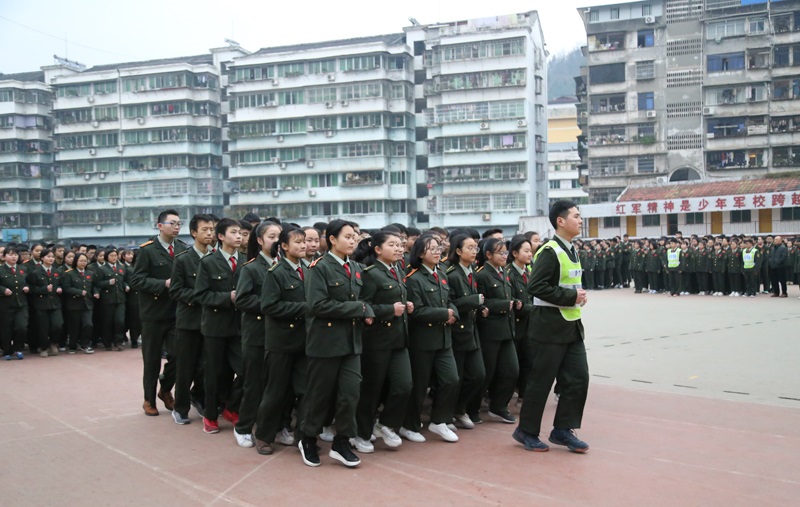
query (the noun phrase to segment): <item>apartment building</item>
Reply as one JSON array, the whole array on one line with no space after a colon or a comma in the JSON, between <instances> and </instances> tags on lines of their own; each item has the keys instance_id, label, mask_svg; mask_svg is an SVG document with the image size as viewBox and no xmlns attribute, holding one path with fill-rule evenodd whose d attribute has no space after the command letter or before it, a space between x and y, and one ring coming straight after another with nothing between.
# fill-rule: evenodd
<instances>
[{"instance_id":1,"label":"apartment building","mask_svg":"<svg viewBox=\"0 0 800 507\"><path fill-rule=\"evenodd\" d=\"M356 221L362 228L378 228L391 222L414 223L416 217L414 140L415 128L413 93L414 62L403 33L261 49L232 63L229 67L229 139L231 195L229 212L236 217L252 211L262 217L274 216L307 224L342 217Z\"/></svg>"},{"instance_id":2,"label":"apartment building","mask_svg":"<svg viewBox=\"0 0 800 507\"><path fill-rule=\"evenodd\" d=\"M440 226L501 227L515 230L520 216L543 214L547 207L546 54L540 22L536 11L525 13L428 25L415 24L405 29L414 57L414 105L416 113L417 220L420 225Z\"/></svg>"},{"instance_id":3,"label":"apartment building","mask_svg":"<svg viewBox=\"0 0 800 507\"><path fill-rule=\"evenodd\" d=\"M44 72L25 73L0 75L0 226L3 242L19 242L40 240L52 236L53 205L51 201L52 177L52 152L50 107L52 102L52 94L44 82Z\"/></svg>"},{"instance_id":4,"label":"apartment building","mask_svg":"<svg viewBox=\"0 0 800 507\"><path fill-rule=\"evenodd\" d=\"M550 101L547 107L548 157L548 169L547 173L549 204L562 199L570 200L578 204L588 203L588 193L581 187L578 167L581 161L578 151L578 138L582 134L577 124L577 112L576 105L579 99L573 97L561 97Z\"/></svg>"}]
</instances>

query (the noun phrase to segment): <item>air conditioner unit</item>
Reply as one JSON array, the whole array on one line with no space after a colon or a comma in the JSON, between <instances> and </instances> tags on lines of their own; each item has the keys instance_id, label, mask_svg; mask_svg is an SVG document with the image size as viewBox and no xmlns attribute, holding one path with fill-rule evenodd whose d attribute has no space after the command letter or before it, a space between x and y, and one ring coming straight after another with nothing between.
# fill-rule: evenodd
<instances>
[{"instance_id":1,"label":"air conditioner unit","mask_svg":"<svg viewBox=\"0 0 800 507\"><path fill-rule=\"evenodd\" d=\"M98 128L99 126L99 122L97 121L93 121L92 123L92 127L94 128Z\"/></svg>"},{"instance_id":2,"label":"air conditioner unit","mask_svg":"<svg viewBox=\"0 0 800 507\"><path fill-rule=\"evenodd\" d=\"M325 107L328 108L333 108L334 105L333 102L325 102Z\"/></svg>"},{"instance_id":3,"label":"air conditioner unit","mask_svg":"<svg viewBox=\"0 0 800 507\"><path fill-rule=\"evenodd\" d=\"M657 116L657 112L654 110L650 110L646 111L646 117L649 118L656 118Z\"/></svg>"},{"instance_id":4,"label":"air conditioner unit","mask_svg":"<svg viewBox=\"0 0 800 507\"><path fill-rule=\"evenodd\" d=\"M587 118L588 116L588 112L584 111L585 112L581 112L580 115L581 118Z\"/></svg>"},{"instance_id":5,"label":"air conditioner unit","mask_svg":"<svg viewBox=\"0 0 800 507\"><path fill-rule=\"evenodd\" d=\"M102 180L104 180L106 176L106 173L99 173L99 178Z\"/></svg>"},{"instance_id":6,"label":"air conditioner unit","mask_svg":"<svg viewBox=\"0 0 800 507\"><path fill-rule=\"evenodd\" d=\"M94 156L96 155L96 149L92 148L90 148L89 151L89 155Z\"/></svg>"},{"instance_id":7,"label":"air conditioner unit","mask_svg":"<svg viewBox=\"0 0 800 507\"><path fill-rule=\"evenodd\" d=\"M307 132L314 132L315 128L313 127L315 126L309 125L307 127Z\"/></svg>"},{"instance_id":8,"label":"air conditioner unit","mask_svg":"<svg viewBox=\"0 0 800 507\"><path fill-rule=\"evenodd\" d=\"M654 24L655 22L655 17L653 16L646 16L644 19L645 24Z\"/></svg>"},{"instance_id":9,"label":"air conditioner unit","mask_svg":"<svg viewBox=\"0 0 800 507\"><path fill-rule=\"evenodd\" d=\"M137 118L137 122L140 126L141 125L145 124L145 118L143 117L139 117Z\"/></svg>"},{"instance_id":10,"label":"air conditioner unit","mask_svg":"<svg viewBox=\"0 0 800 507\"><path fill-rule=\"evenodd\" d=\"M280 162L280 158L278 157L272 157L271 160L272 163L276 163Z\"/></svg>"},{"instance_id":11,"label":"air conditioner unit","mask_svg":"<svg viewBox=\"0 0 800 507\"><path fill-rule=\"evenodd\" d=\"M309 194L310 197L316 197L317 195L317 194L316 190L309 190L308 194Z\"/></svg>"},{"instance_id":12,"label":"air conditioner unit","mask_svg":"<svg viewBox=\"0 0 800 507\"><path fill-rule=\"evenodd\" d=\"M277 141L280 143L284 142L284 136L280 135L281 136L277 136Z\"/></svg>"},{"instance_id":13,"label":"air conditioner unit","mask_svg":"<svg viewBox=\"0 0 800 507\"><path fill-rule=\"evenodd\" d=\"M490 127L488 122L481 122L480 125L480 129L483 130L488 130Z\"/></svg>"},{"instance_id":14,"label":"air conditioner unit","mask_svg":"<svg viewBox=\"0 0 800 507\"><path fill-rule=\"evenodd\" d=\"M349 104L350 103L346 100L343 100L340 102L342 107L347 107Z\"/></svg>"},{"instance_id":15,"label":"air conditioner unit","mask_svg":"<svg viewBox=\"0 0 800 507\"><path fill-rule=\"evenodd\" d=\"M703 115L713 115L715 111L713 107L704 107L703 110Z\"/></svg>"},{"instance_id":16,"label":"air conditioner unit","mask_svg":"<svg viewBox=\"0 0 800 507\"><path fill-rule=\"evenodd\" d=\"M315 165L314 161L306 161L308 162L306 164L308 168L313 168Z\"/></svg>"},{"instance_id":17,"label":"air conditioner unit","mask_svg":"<svg viewBox=\"0 0 800 507\"><path fill-rule=\"evenodd\" d=\"M279 81L277 79L273 79L272 81L272 85L274 86L278 86L279 85Z\"/></svg>"},{"instance_id":18,"label":"air conditioner unit","mask_svg":"<svg viewBox=\"0 0 800 507\"><path fill-rule=\"evenodd\" d=\"M87 96L87 101L90 103L94 103L95 101L95 97L91 95Z\"/></svg>"},{"instance_id":19,"label":"air conditioner unit","mask_svg":"<svg viewBox=\"0 0 800 507\"><path fill-rule=\"evenodd\" d=\"M656 179L656 183L659 184L666 184L668 181L666 177L659 177Z\"/></svg>"},{"instance_id":20,"label":"air conditioner unit","mask_svg":"<svg viewBox=\"0 0 800 507\"><path fill-rule=\"evenodd\" d=\"M491 221L491 214L489 213L484 213L486 214L482 214L481 217L482 221L487 222Z\"/></svg>"},{"instance_id":21,"label":"air conditioner unit","mask_svg":"<svg viewBox=\"0 0 800 507\"><path fill-rule=\"evenodd\" d=\"M517 121L517 127L523 128L521 127L527 127L527 121L523 119Z\"/></svg>"},{"instance_id":22,"label":"air conditioner unit","mask_svg":"<svg viewBox=\"0 0 800 507\"><path fill-rule=\"evenodd\" d=\"M278 105L276 101L267 101L266 103L265 101L264 107L277 107L277 105Z\"/></svg>"},{"instance_id":23,"label":"air conditioner unit","mask_svg":"<svg viewBox=\"0 0 800 507\"><path fill-rule=\"evenodd\" d=\"M715 137L715 133L707 133L706 136L707 139L713 139Z\"/></svg>"},{"instance_id":24,"label":"air conditioner unit","mask_svg":"<svg viewBox=\"0 0 800 507\"><path fill-rule=\"evenodd\" d=\"M275 197L279 197L280 194L279 190L275 190L272 192L272 196Z\"/></svg>"},{"instance_id":25,"label":"air conditioner unit","mask_svg":"<svg viewBox=\"0 0 800 507\"><path fill-rule=\"evenodd\" d=\"M98 225L100 224L96 225L95 229L97 230L95 231L101 231L102 229L102 225Z\"/></svg>"},{"instance_id":26,"label":"air conditioner unit","mask_svg":"<svg viewBox=\"0 0 800 507\"><path fill-rule=\"evenodd\" d=\"M334 132L332 130L328 130L327 132L326 130L326 137L330 138L334 136Z\"/></svg>"},{"instance_id":27,"label":"air conditioner unit","mask_svg":"<svg viewBox=\"0 0 800 507\"><path fill-rule=\"evenodd\" d=\"M118 147L117 145L117 150L119 153L123 153L124 149L124 146L120 145Z\"/></svg>"},{"instance_id":28,"label":"air conditioner unit","mask_svg":"<svg viewBox=\"0 0 800 507\"><path fill-rule=\"evenodd\" d=\"M112 205L116 205L118 202L119 201L115 198L111 198L109 201L110 204Z\"/></svg>"},{"instance_id":29,"label":"air conditioner unit","mask_svg":"<svg viewBox=\"0 0 800 507\"><path fill-rule=\"evenodd\" d=\"M331 82L335 81L336 79L336 78L335 74L329 74L327 77L328 81Z\"/></svg>"},{"instance_id":30,"label":"air conditioner unit","mask_svg":"<svg viewBox=\"0 0 800 507\"><path fill-rule=\"evenodd\" d=\"M279 168L281 169L285 169L287 168L287 164L284 162L280 162L279 164Z\"/></svg>"}]
</instances>

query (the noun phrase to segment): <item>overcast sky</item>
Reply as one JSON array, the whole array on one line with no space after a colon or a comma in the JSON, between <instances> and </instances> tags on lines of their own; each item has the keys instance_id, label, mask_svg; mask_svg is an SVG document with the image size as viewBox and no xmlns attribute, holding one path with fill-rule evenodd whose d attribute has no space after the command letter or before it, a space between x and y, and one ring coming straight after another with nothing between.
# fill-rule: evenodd
<instances>
[{"instance_id":1,"label":"overcast sky","mask_svg":"<svg viewBox=\"0 0 800 507\"><path fill-rule=\"evenodd\" d=\"M223 46L225 37L235 40L251 52L263 47L399 32L409 24L408 18L412 17L424 24L539 10L548 50L554 55L571 49L585 41L585 32L575 7L605 3L597 0L495 0L479 2L472 0L407 0L382 2L359 0L320 1L240 0L138 0L127 2L91 0L0 0L0 72L11 73L38 70L41 66L53 64L53 53L89 65L181 56L206 53L209 48Z\"/></svg>"}]
</instances>

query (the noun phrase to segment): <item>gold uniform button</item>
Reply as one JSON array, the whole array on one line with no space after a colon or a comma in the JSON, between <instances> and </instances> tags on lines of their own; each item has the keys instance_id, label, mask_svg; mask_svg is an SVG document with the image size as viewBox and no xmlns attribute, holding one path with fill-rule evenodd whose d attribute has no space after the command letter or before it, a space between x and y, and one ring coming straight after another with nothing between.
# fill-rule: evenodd
<instances>
[{"instance_id":1,"label":"gold uniform button","mask_svg":"<svg viewBox=\"0 0 800 507\"><path fill-rule=\"evenodd\" d=\"M263 318L260 316L261 315L257 316L257 320L261 320Z\"/></svg>"},{"instance_id":2,"label":"gold uniform button","mask_svg":"<svg viewBox=\"0 0 800 507\"><path fill-rule=\"evenodd\" d=\"M392 323L390 322L388 322L387 325L387 327L391 327Z\"/></svg>"},{"instance_id":3,"label":"gold uniform button","mask_svg":"<svg viewBox=\"0 0 800 507\"><path fill-rule=\"evenodd\" d=\"M328 327L332 327L332 323L330 322L328 322L327 325Z\"/></svg>"},{"instance_id":4,"label":"gold uniform button","mask_svg":"<svg viewBox=\"0 0 800 507\"><path fill-rule=\"evenodd\" d=\"M294 324L290 324L289 328L290 326L290 328L294 328Z\"/></svg>"},{"instance_id":5,"label":"gold uniform button","mask_svg":"<svg viewBox=\"0 0 800 507\"><path fill-rule=\"evenodd\" d=\"M460 326L460 329L464 329L465 327L462 323Z\"/></svg>"},{"instance_id":6,"label":"gold uniform button","mask_svg":"<svg viewBox=\"0 0 800 507\"><path fill-rule=\"evenodd\" d=\"M429 322L428 326L431 327L434 325L430 323Z\"/></svg>"},{"instance_id":7,"label":"gold uniform button","mask_svg":"<svg viewBox=\"0 0 800 507\"><path fill-rule=\"evenodd\" d=\"M215 312L219 311L215 308L214 310L213 308L213 312L217 313Z\"/></svg>"}]
</instances>

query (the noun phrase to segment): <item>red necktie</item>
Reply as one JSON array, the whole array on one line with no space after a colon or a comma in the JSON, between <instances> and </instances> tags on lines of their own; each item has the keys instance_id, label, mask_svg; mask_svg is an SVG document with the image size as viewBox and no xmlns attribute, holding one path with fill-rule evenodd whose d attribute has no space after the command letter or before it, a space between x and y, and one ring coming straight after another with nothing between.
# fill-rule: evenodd
<instances>
[{"instance_id":1,"label":"red necktie","mask_svg":"<svg viewBox=\"0 0 800 507\"><path fill-rule=\"evenodd\" d=\"M171 257L174 257L174 253L173 246L170 244L168 247L168 252Z\"/></svg>"},{"instance_id":2,"label":"red necktie","mask_svg":"<svg viewBox=\"0 0 800 507\"><path fill-rule=\"evenodd\" d=\"M11 270L12 274L16 275L14 274L16 274L16 270L15 267L12 267Z\"/></svg>"},{"instance_id":3,"label":"red necktie","mask_svg":"<svg viewBox=\"0 0 800 507\"><path fill-rule=\"evenodd\" d=\"M391 268L390 271L391 274L396 281L399 281L397 276L396 271L394 268Z\"/></svg>"},{"instance_id":4,"label":"red necktie","mask_svg":"<svg viewBox=\"0 0 800 507\"><path fill-rule=\"evenodd\" d=\"M468 275L468 283L471 289L473 286L473 275L474 274L470 273Z\"/></svg>"},{"instance_id":5,"label":"red necktie","mask_svg":"<svg viewBox=\"0 0 800 507\"><path fill-rule=\"evenodd\" d=\"M304 281L304 275L301 267L299 267L298 266L297 271L301 279L301 281Z\"/></svg>"},{"instance_id":6,"label":"red necktie","mask_svg":"<svg viewBox=\"0 0 800 507\"><path fill-rule=\"evenodd\" d=\"M230 260L231 265L232 269L232 272L235 273L237 265L235 255L234 255L229 258Z\"/></svg>"},{"instance_id":7,"label":"red necktie","mask_svg":"<svg viewBox=\"0 0 800 507\"><path fill-rule=\"evenodd\" d=\"M436 282L438 283L439 279L437 273L434 271L432 274Z\"/></svg>"},{"instance_id":8,"label":"red necktie","mask_svg":"<svg viewBox=\"0 0 800 507\"><path fill-rule=\"evenodd\" d=\"M50 269L48 268L47 267L46 272L48 277L50 277Z\"/></svg>"},{"instance_id":9,"label":"red necktie","mask_svg":"<svg viewBox=\"0 0 800 507\"><path fill-rule=\"evenodd\" d=\"M523 281L526 285L528 281L527 279L527 276L525 272L522 273L522 274Z\"/></svg>"},{"instance_id":10,"label":"red necktie","mask_svg":"<svg viewBox=\"0 0 800 507\"><path fill-rule=\"evenodd\" d=\"M349 264L347 262L343 265L349 279L351 276L351 270Z\"/></svg>"}]
</instances>

